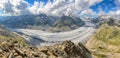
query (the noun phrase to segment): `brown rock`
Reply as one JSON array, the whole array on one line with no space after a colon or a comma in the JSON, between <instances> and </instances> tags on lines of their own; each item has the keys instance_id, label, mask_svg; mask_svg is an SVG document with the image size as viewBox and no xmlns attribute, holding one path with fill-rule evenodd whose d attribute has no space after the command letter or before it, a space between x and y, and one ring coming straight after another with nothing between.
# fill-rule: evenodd
<instances>
[{"instance_id":1,"label":"brown rock","mask_svg":"<svg viewBox=\"0 0 120 58\"><path fill-rule=\"evenodd\" d=\"M17 43L19 42L14 41L16 42L12 42L13 43L15 44L11 44L11 42L6 42L2 42L4 43L0 44L0 53L3 52L5 53L2 53L2 56L5 56L9 58L14 58L12 57L19 58L91 58L91 52L90 54L89 50L88 50L84 47L85 46L80 43L77 45L76 45L70 41L64 41L63 43L54 45L55 46L51 46L37 47L20 47L22 46ZM11 52L13 53L10 53ZM1 58L1 55L0 57Z\"/></svg>"},{"instance_id":2,"label":"brown rock","mask_svg":"<svg viewBox=\"0 0 120 58\"><path fill-rule=\"evenodd\" d=\"M19 56L14 57L16 58L23 58L23 57L19 55Z\"/></svg>"},{"instance_id":3,"label":"brown rock","mask_svg":"<svg viewBox=\"0 0 120 58\"><path fill-rule=\"evenodd\" d=\"M40 52L39 57L42 58L48 58L48 55L44 54L46 53Z\"/></svg>"},{"instance_id":4,"label":"brown rock","mask_svg":"<svg viewBox=\"0 0 120 58\"><path fill-rule=\"evenodd\" d=\"M1 55L3 51L0 47L0 53Z\"/></svg>"},{"instance_id":5,"label":"brown rock","mask_svg":"<svg viewBox=\"0 0 120 58\"><path fill-rule=\"evenodd\" d=\"M9 56L7 57L10 58L14 58L14 56L12 52L11 52Z\"/></svg>"},{"instance_id":6,"label":"brown rock","mask_svg":"<svg viewBox=\"0 0 120 58\"><path fill-rule=\"evenodd\" d=\"M26 56L23 51L19 48L15 47L16 52L20 55L24 57L25 56Z\"/></svg>"}]
</instances>

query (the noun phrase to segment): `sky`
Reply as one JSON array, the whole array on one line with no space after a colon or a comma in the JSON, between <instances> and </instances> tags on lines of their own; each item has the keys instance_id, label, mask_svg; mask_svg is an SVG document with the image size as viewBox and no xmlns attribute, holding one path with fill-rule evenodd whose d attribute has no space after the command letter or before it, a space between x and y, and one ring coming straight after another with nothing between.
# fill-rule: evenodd
<instances>
[{"instance_id":1,"label":"sky","mask_svg":"<svg viewBox=\"0 0 120 58\"><path fill-rule=\"evenodd\" d=\"M100 11L99 10L99 7L103 8L101 9L104 10L106 12L108 12L112 10L116 10L114 9L118 6L115 4L115 0L103 0L103 1L97 4L90 7L90 8L96 12ZM34 1L39 1L37 2L41 1L47 3L49 1L47 0L25 0L28 2L32 5L34 4ZM52 1L53 0L51 0L51 1Z\"/></svg>"},{"instance_id":2,"label":"sky","mask_svg":"<svg viewBox=\"0 0 120 58\"><path fill-rule=\"evenodd\" d=\"M37 15L41 13L44 13L48 15L57 15L55 16L67 15L67 16L71 15L75 16L79 15L83 16L81 15L86 15L93 16L98 15L109 14L113 16L119 16L120 14L120 0L1 0L0 3L0 16L10 16L8 15L12 16L27 15L32 14Z\"/></svg>"},{"instance_id":3,"label":"sky","mask_svg":"<svg viewBox=\"0 0 120 58\"><path fill-rule=\"evenodd\" d=\"M118 6L115 4L115 0L105 0L97 4L90 7L92 9L97 12L99 11L99 9L100 7L103 11L108 12L112 10L117 10L115 8Z\"/></svg>"}]
</instances>

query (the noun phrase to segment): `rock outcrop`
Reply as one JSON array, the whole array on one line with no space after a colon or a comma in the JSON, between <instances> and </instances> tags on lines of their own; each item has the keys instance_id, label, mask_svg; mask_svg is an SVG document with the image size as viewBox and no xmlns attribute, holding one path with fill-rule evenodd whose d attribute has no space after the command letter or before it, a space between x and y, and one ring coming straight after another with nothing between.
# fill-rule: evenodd
<instances>
[{"instance_id":1,"label":"rock outcrop","mask_svg":"<svg viewBox=\"0 0 120 58\"><path fill-rule=\"evenodd\" d=\"M0 46L0 57L4 58L8 58L6 57L11 58L91 58L91 53L80 43L77 45L76 45L70 41L64 41L63 43L54 45L52 46L37 47L34 47L22 46L17 43L17 41L11 42L5 42L5 41L1 43Z\"/></svg>"}]
</instances>

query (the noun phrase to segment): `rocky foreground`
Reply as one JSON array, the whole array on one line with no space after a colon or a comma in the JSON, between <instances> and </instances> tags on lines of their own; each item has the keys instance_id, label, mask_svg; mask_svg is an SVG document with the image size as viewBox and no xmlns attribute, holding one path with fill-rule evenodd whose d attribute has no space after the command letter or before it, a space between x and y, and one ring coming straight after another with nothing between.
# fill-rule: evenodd
<instances>
[{"instance_id":1,"label":"rocky foreground","mask_svg":"<svg viewBox=\"0 0 120 58\"><path fill-rule=\"evenodd\" d=\"M0 45L0 58L91 58L91 53L80 43L77 45L76 45L70 41L64 41L63 43L54 45L54 46L37 47L32 47L20 45L19 46L18 41L13 41L9 42L5 41L3 42L1 42Z\"/></svg>"}]
</instances>

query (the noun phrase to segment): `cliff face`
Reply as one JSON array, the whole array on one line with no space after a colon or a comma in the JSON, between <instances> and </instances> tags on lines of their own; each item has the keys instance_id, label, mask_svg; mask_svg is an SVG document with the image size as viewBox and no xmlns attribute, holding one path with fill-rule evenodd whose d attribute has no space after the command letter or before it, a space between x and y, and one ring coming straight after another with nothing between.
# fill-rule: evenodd
<instances>
[{"instance_id":1,"label":"cliff face","mask_svg":"<svg viewBox=\"0 0 120 58\"><path fill-rule=\"evenodd\" d=\"M39 47L35 47L21 46L21 45L16 42L18 41L14 41L12 42L2 42L0 45L0 57L4 57L7 58L5 57L12 58L91 58L91 53L80 43L77 45L76 45L70 41L64 41L63 43L54 45L55 46L49 46Z\"/></svg>"}]
</instances>

